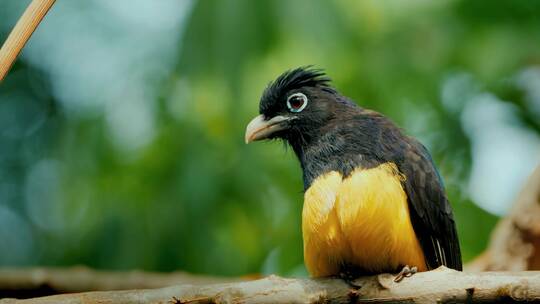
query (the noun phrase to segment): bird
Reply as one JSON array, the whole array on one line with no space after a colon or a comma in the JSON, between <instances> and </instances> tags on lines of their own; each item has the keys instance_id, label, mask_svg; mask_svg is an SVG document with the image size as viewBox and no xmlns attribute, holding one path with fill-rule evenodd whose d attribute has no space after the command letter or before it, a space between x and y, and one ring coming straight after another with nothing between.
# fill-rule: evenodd
<instances>
[{"instance_id":1,"label":"bird","mask_svg":"<svg viewBox=\"0 0 540 304\"><path fill-rule=\"evenodd\" d=\"M303 188L302 228L304 263L311 277L323 277L336 276L351 280L358 276L384 273L396 273L396 282L419 271L427 271L443 266L461 271L462 265L459 241L452 209L446 194L443 181L428 150L416 139L408 135L388 118L377 112L360 106L351 99L338 92L325 72L312 66L304 66L286 71L267 85L262 94L259 105L259 114L246 125L245 143L263 140L281 140L291 147L299 161L302 170Z\"/></svg>"}]
</instances>

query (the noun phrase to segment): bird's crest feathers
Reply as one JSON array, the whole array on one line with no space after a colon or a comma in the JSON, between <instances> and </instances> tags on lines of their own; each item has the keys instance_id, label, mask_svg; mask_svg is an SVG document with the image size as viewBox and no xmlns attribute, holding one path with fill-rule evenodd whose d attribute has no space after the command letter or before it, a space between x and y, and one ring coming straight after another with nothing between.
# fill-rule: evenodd
<instances>
[{"instance_id":1,"label":"bird's crest feathers","mask_svg":"<svg viewBox=\"0 0 540 304\"><path fill-rule=\"evenodd\" d=\"M274 103L284 96L287 92L304 87L318 87L330 92L336 93L335 91L330 85L331 79L325 74L323 70L312 68L312 66L305 66L290 70L285 72L267 86L261 98L260 108L260 112L263 113Z\"/></svg>"}]
</instances>

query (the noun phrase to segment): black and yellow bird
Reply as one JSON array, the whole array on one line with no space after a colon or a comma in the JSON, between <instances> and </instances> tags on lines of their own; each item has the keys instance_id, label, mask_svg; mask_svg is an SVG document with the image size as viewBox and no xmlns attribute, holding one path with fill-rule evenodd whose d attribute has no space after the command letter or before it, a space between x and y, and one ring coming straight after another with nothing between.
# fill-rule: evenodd
<instances>
[{"instance_id":1,"label":"black and yellow bird","mask_svg":"<svg viewBox=\"0 0 540 304\"><path fill-rule=\"evenodd\" d=\"M443 183L427 149L415 139L407 136L390 120L377 112L360 107L330 86L330 79L320 70L307 67L286 72L267 86L260 100L259 115L247 125L245 137L246 143L264 139L283 139L291 146L299 160L303 171L304 191L304 202L302 216L302 225L305 264L310 274L315 277L342 275L349 276L387 272L400 272L400 276L436 268L442 265L458 270L462 269L460 249L452 211L444 190Z\"/></svg>"}]
</instances>

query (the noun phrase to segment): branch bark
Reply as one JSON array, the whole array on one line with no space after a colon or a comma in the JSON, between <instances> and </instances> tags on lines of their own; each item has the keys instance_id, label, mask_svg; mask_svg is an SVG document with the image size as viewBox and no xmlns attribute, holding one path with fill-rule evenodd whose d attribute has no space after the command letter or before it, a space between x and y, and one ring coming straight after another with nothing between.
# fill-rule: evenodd
<instances>
[{"instance_id":1,"label":"branch bark","mask_svg":"<svg viewBox=\"0 0 540 304\"><path fill-rule=\"evenodd\" d=\"M27 8L4 43L0 50L0 82L4 79L14 62L16 58L39 24L56 0L33 0Z\"/></svg>"},{"instance_id":2,"label":"branch bark","mask_svg":"<svg viewBox=\"0 0 540 304\"><path fill-rule=\"evenodd\" d=\"M207 285L181 285L157 289L92 292L60 295L23 300L8 299L0 300L0 304L46 304L50 303L67 304L86 303L183 303L235 303L256 304L271 303L275 304L286 303L447 303L469 303L535 301L540 301L540 271L528 272L500 272L466 273L441 267L433 271L419 273L398 283L394 282L394 275L386 274L360 278L353 283L357 288L351 286L340 279L287 279L274 276L254 281Z\"/></svg>"}]
</instances>

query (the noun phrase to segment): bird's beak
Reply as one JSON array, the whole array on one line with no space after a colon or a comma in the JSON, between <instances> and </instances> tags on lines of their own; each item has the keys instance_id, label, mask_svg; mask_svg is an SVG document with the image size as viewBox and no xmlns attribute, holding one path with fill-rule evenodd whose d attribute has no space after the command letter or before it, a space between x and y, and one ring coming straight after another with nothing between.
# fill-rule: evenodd
<instances>
[{"instance_id":1,"label":"bird's beak","mask_svg":"<svg viewBox=\"0 0 540 304\"><path fill-rule=\"evenodd\" d=\"M269 137L274 133L288 128L290 123L287 123L295 117L276 116L268 120L265 119L264 115L259 115L249 122L246 128L245 139L246 144L249 144L250 142L265 139Z\"/></svg>"}]
</instances>

